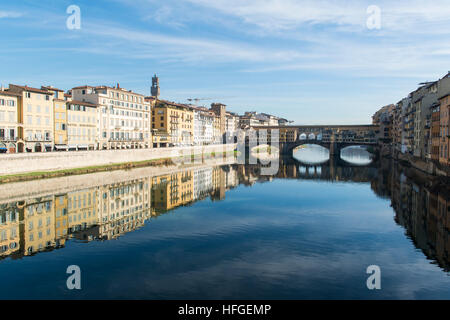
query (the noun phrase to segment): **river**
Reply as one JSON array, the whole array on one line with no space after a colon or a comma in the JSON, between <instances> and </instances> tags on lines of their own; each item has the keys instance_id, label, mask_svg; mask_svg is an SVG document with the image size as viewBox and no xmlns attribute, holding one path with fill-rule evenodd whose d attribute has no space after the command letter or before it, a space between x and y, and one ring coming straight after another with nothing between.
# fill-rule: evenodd
<instances>
[{"instance_id":1,"label":"river","mask_svg":"<svg viewBox=\"0 0 450 320\"><path fill-rule=\"evenodd\" d=\"M86 175L86 185L79 181L81 176L67 177L64 183L48 192L51 181L21 183L16 195L0 201L0 299L95 299L137 298L152 299L450 299L450 281L449 194L441 190L430 190L412 177L409 171L390 161L371 161L370 155L363 149L344 150L340 159L329 160L325 151L307 145L290 158L282 159L278 173L272 176L261 175L261 166L232 164L213 166L190 167L173 172L144 174L134 170L118 172L116 181L107 180L103 173ZM66 269L72 265L78 266L81 272L81 289L68 290ZM381 272L381 289L369 290L366 284L369 275L365 272L370 265L377 265Z\"/></svg>"}]
</instances>

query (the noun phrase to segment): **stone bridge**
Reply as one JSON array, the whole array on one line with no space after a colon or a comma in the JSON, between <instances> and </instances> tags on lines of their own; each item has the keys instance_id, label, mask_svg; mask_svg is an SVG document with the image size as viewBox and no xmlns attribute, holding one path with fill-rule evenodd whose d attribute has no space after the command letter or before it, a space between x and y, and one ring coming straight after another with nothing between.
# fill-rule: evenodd
<instances>
[{"instance_id":1,"label":"stone bridge","mask_svg":"<svg viewBox=\"0 0 450 320\"><path fill-rule=\"evenodd\" d=\"M272 134L275 130L279 130L279 149L281 154L286 155L291 155L295 149L305 144L314 144L322 146L326 148L330 151L330 156L339 156L342 149L348 146L373 146L374 148L378 145L379 129L379 125L316 125L312 126L302 125L296 126L257 126L251 128L256 131L255 137L256 141L252 141L252 145L256 145L262 143L260 137L265 135L260 133L264 130L267 135L266 141L270 144Z\"/></svg>"}]
</instances>

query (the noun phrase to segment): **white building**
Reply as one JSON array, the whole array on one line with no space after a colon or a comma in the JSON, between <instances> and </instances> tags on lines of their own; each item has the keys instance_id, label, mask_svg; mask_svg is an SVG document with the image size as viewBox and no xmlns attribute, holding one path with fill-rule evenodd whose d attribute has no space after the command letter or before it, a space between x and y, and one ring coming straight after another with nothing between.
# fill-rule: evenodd
<instances>
[{"instance_id":1,"label":"white building","mask_svg":"<svg viewBox=\"0 0 450 320\"><path fill-rule=\"evenodd\" d=\"M214 140L214 120L215 114L205 108L197 107L193 107L194 115L194 145L205 145L212 144Z\"/></svg>"},{"instance_id":2,"label":"white building","mask_svg":"<svg viewBox=\"0 0 450 320\"><path fill-rule=\"evenodd\" d=\"M202 199L210 195L213 190L213 170L210 166L210 168L205 168L194 170L193 175L193 195L194 201L197 200Z\"/></svg>"},{"instance_id":3,"label":"white building","mask_svg":"<svg viewBox=\"0 0 450 320\"><path fill-rule=\"evenodd\" d=\"M145 101L145 96L122 88L118 85L115 87L99 86L94 87L88 86L77 87L72 89L72 95L74 100L84 101L99 105L98 112L97 134L99 143L97 149L126 149L147 148L151 147L150 113L151 111L150 102Z\"/></svg>"}]
</instances>

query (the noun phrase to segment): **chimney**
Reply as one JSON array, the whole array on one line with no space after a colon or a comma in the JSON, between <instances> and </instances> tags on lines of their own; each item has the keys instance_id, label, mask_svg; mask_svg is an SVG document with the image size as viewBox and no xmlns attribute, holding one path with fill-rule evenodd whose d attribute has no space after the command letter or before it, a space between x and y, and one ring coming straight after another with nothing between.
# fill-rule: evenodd
<instances>
[{"instance_id":1,"label":"chimney","mask_svg":"<svg viewBox=\"0 0 450 320\"><path fill-rule=\"evenodd\" d=\"M117 85L117 89L120 89L120 86L118 82Z\"/></svg>"}]
</instances>

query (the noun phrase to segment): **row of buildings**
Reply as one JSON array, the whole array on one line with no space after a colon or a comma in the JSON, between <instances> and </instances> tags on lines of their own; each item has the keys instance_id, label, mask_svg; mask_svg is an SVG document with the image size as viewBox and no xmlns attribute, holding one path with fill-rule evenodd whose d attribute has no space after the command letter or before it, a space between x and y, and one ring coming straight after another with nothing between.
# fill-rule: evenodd
<instances>
[{"instance_id":1,"label":"row of buildings","mask_svg":"<svg viewBox=\"0 0 450 320\"><path fill-rule=\"evenodd\" d=\"M39 88L10 84L8 88L0 88L0 152L5 153L55 151L53 150L78 150L135 149L193 145L202 145L223 143L234 137L239 128L247 128L254 124L263 125L284 124L287 120L264 114L248 112L241 116L226 110L226 105L219 103L212 103L210 108L172 102L159 99L159 81L155 74L152 80L151 96L147 96L122 88L118 83L115 87L104 86L79 86L66 91L49 86Z\"/></svg>"},{"instance_id":2,"label":"row of buildings","mask_svg":"<svg viewBox=\"0 0 450 320\"><path fill-rule=\"evenodd\" d=\"M414 157L427 161L431 161L445 165L450 165L450 135L449 131L450 119L449 115L450 111L450 72L436 81L421 83L417 89L395 104L384 106L373 115L373 123L380 125L381 137L381 142L390 145L395 153L409 154Z\"/></svg>"},{"instance_id":3,"label":"row of buildings","mask_svg":"<svg viewBox=\"0 0 450 320\"><path fill-rule=\"evenodd\" d=\"M237 166L225 166L195 169L159 176L142 178L77 190L70 192L26 199L14 202L0 203L0 259L6 257L19 258L62 247L68 239L74 238L82 241L103 240L114 239L126 233L142 227L147 220L181 206L188 205L196 201L202 200L208 197L215 201L224 199L226 190L236 187L239 183Z\"/></svg>"}]
</instances>

